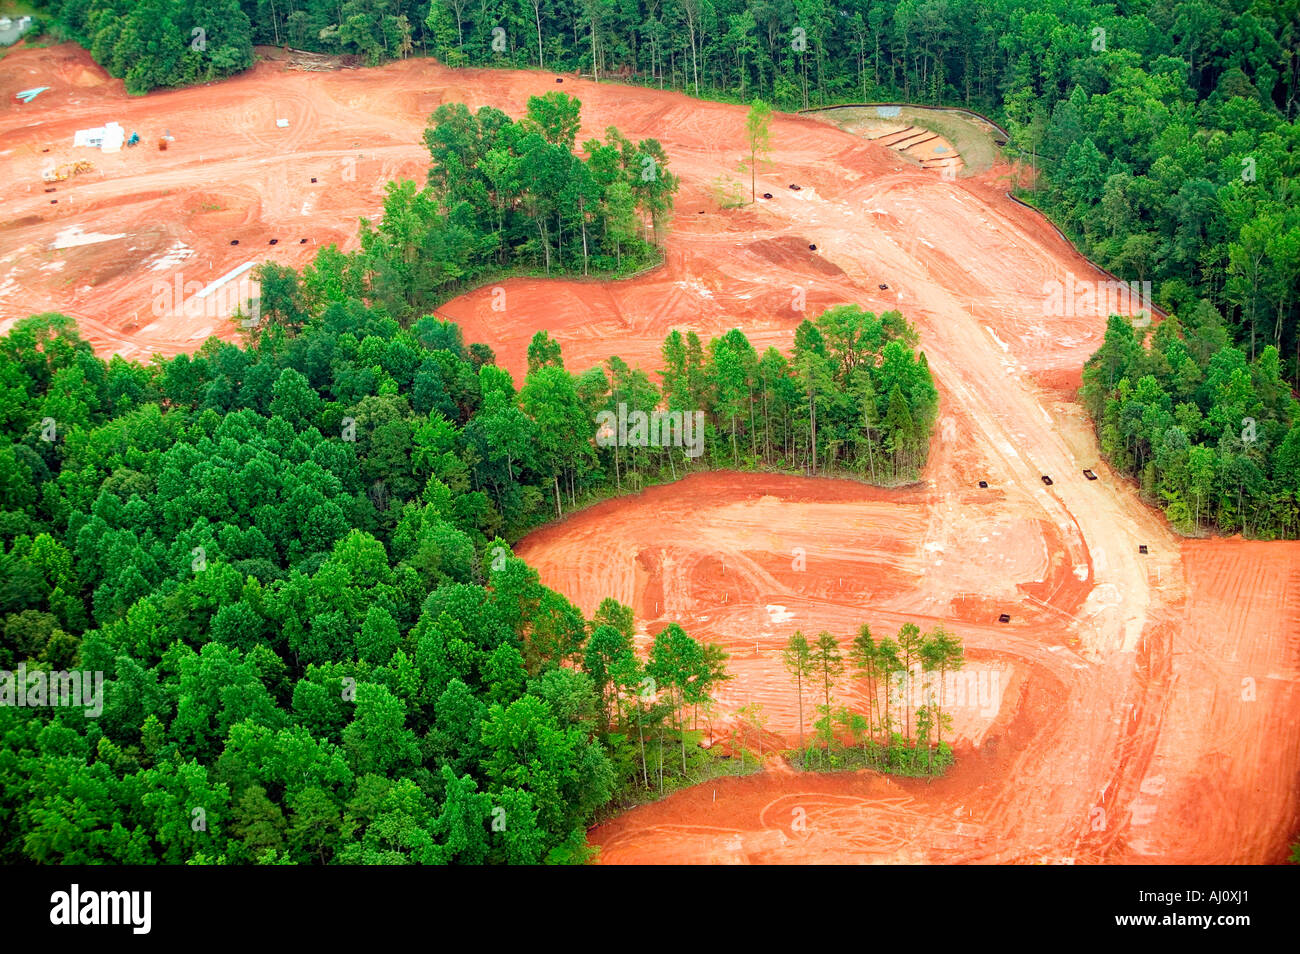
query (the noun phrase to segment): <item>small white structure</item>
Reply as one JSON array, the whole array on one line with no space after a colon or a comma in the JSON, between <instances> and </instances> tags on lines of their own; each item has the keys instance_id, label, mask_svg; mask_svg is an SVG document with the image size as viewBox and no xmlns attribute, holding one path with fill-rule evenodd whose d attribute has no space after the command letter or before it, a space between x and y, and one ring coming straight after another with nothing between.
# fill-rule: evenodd
<instances>
[{"instance_id":1,"label":"small white structure","mask_svg":"<svg viewBox=\"0 0 1300 954\"><path fill-rule=\"evenodd\" d=\"M279 118L276 123L277 127L282 128L286 128L290 125L288 119L284 118Z\"/></svg>"},{"instance_id":2,"label":"small white structure","mask_svg":"<svg viewBox=\"0 0 1300 954\"><path fill-rule=\"evenodd\" d=\"M105 153L119 152L125 140L125 134L123 129L117 122L109 122L105 126L76 131L74 138L74 145L101 149Z\"/></svg>"}]
</instances>

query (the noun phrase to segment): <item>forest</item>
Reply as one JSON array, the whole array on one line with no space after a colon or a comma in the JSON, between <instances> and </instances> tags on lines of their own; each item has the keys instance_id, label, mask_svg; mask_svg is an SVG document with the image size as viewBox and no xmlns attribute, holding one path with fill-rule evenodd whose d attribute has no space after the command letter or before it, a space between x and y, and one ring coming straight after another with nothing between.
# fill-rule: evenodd
<instances>
[{"instance_id":1,"label":"forest","mask_svg":"<svg viewBox=\"0 0 1300 954\"><path fill-rule=\"evenodd\" d=\"M498 505L541 498L534 474L477 456L493 415L522 414L506 373L468 358L460 347L431 349L354 301L309 324L282 349L272 337L255 349L210 341L197 355L142 365L97 358L66 317L33 315L1 339L0 560L0 670L81 670L104 673L101 714L74 707L0 705L0 859L7 863L401 863L583 861L586 825L596 810L641 790L681 783L698 770L693 717L725 675L724 654L670 624L655 636L644 661L632 650L632 610L607 600L590 620L509 552Z\"/></svg>"},{"instance_id":2,"label":"forest","mask_svg":"<svg viewBox=\"0 0 1300 954\"><path fill-rule=\"evenodd\" d=\"M3 534L0 669L86 669L106 673L103 716L90 718L81 709L0 707L1 857L6 861L299 863L583 860L585 822L611 800L699 777L696 720L725 676L725 654L670 625L656 635L644 662L633 650L632 611L607 599L590 620L510 553L504 539L543 517L550 493L611 493L653 474L651 457L673 449L596 449L593 408L654 394L642 372L632 372L622 396L599 368L575 381L552 357L529 374L521 391L478 349L464 349L455 326L426 318L408 330L353 299L330 305L290 337L267 335L248 349L211 339L197 354L144 365L97 358L64 316L33 316L0 340L0 530ZM730 425L740 400L757 414L757 392L711 398L710 441L724 462L741 441L760 448L772 440ZM808 400L791 376L771 379L773 426L789 428ZM744 378L711 379L708 366L688 361L684 387L712 389ZM710 351L727 367L742 339L734 332ZM878 467L892 467L887 429ZM817 368L826 358L811 349L805 362Z\"/></svg>"},{"instance_id":3,"label":"forest","mask_svg":"<svg viewBox=\"0 0 1300 954\"><path fill-rule=\"evenodd\" d=\"M581 861L586 823L606 804L699 778L707 769L694 732L725 672L725 654L670 624L655 636L643 661L634 650L632 610L607 599L590 620L512 554L505 540L545 516L548 498L579 500L662 475L664 449L596 447L594 409L618 400L653 401L658 394L640 371L611 386L600 367L575 380L547 347L518 392L484 349L463 347L456 326L426 318L408 330L357 300L332 303L290 336L264 335L255 347L210 341L196 354L144 365L97 358L65 316L32 316L0 340L0 578L0 670L104 672L104 712L0 705L0 860L42 862L389 863ZM665 379L668 394L707 398L711 453L726 464L738 450L772 455L811 448L815 433L796 434L808 397L775 351L766 355L769 426L753 432L732 420L759 415L759 390L743 392L743 337L734 331ZM884 424L879 432L857 426L878 449L882 474L907 452ZM876 374L914 374L922 368L894 344ZM816 373L840 353L812 342L803 361ZM829 409L818 426L828 447L841 423Z\"/></svg>"},{"instance_id":4,"label":"forest","mask_svg":"<svg viewBox=\"0 0 1300 954\"><path fill-rule=\"evenodd\" d=\"M592 409L620 395L592 385L604 371L575 380L555 363L539 364L516 393L507 374L460 343L456 327L427 318L408 330L355 300L332 304L290 337L265 336L250 348L211 340L196 354L143 365L97 358L66 317L33 315L0 340L0 533L1 669L103 671L104 712L0 705L1 857L7 862L371 863L583 860L585 822L609 802L685 782L705 772L694 732L725 672L725 654L670 624L655 636L644 661L633 650L632 610L607 599L590 620L510 553L504 539L544 516L548 494L563 478L573 492L638 481L651 465L631 452L595 449ZM759 441L712 412L713 441L725 460L733 440ZM571 469L570 450L587 455L588 470ZM790 377L790 416L804 404ZM562 442L585 421L585 440Z\"/></svg>"},{"instance_id":5,"label":"forest","mask_svg":"<svg viewBox=\"0 0 1300 954\"><path fill-rule=\"evenodd\" d=\"M1102 348L1085 365L1081 398L1098 426L1101 450L1115 468L1138 479L1144 499L1160 506L1182 532L1198 533L1208 529L1266 539L1297 537L1300 525L1300 409L1283 374L1277 348L1268 343L1253 361L1245 350L1231 343L1218 311L1204 299L1188 313L1186 326L1175 316L1162 321L1151 335L1149 347L1127 319L1111 317Z\"/></svg>"}]
</instances>

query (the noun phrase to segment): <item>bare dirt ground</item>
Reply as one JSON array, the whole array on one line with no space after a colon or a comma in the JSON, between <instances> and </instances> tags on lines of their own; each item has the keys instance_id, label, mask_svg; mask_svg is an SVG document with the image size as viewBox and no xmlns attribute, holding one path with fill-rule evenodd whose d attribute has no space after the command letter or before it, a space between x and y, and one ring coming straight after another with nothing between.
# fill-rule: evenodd
<instances>
[{"instance_id":1,"label":"bare dirt ground","mask_svg":"<svg viewBox=\"0 0 1300 954\"><path fill-rule=\"evenodd\" d=\"M998 143L1005 139L1003 132L988 121L960 110L931 107L878 106L844 106L816 110L807 115L833 124L863 138L878 141L908 155L927 168L953 164L957 175L968 176L989 171L998 157ZM922 134L927 132L938 137L932 141Z\"/></svg>"},{"instance_id":2,"label":"bare dirt ground","mask_svg":"<svg viewBox=\"0 0 1300 954\"><path fill-rule=\"evenodd\" d=\"M912 159L923 169L939 171L956 178L969 164L973 171L984 171L992 166L992 141L988 134L977 132L973 122L944 117L937 124L921 110L896 107L843 107L811 113L811 117L829 122L864 139L881 144ZM954 125L960 122L969 133L961 139L971 145L966 149L960 148L940 130L928 127L936 125ZM979 150L986 161L980 164L966 162L971 149Z\"/></svg>"},{"instance_id":3,"label":"bare dirt ground","mask_svg":"<svg viewBox=\"0 0 1300 954\"><path fill-rule=\"evenodd\" d=\"M521 114L528 95L561 88L583 99L583 139L614 123L630 138L658 137L683 180L663 268L624 284L508 280L504 315L486 287L443 309L519 375L530 336L543 327L563 342L567 367L578 371L613 354L652 370L663 338L674 326L710 335L741 326L758 347L787 346L800 319L834 303L901 309L918 326L942 395L940 431L923 483L900 491L783 477L711 473L594 508L525 539L518 551L588 612L607 594L635 606L643 633L672 618L733 652L717 734L740 703L762 702L773 732L793 742L796 700L775 653L795 627L848 637L861 621L888 632L907 619L945 623L965 639L971 667L997 679L996 705L972 704L957 718L959 764L935 783L771 772L700 786L626 814L591 832L604 861L1279 862L1300 822L1300 545L1181 540L1100 462L1090 428L1072 393L1105 328L1101 315L1049 316L1042 304L1048 282L1102 278L1036 214L1006 199L1007 167L949 181L824 121L781 115L772 122L773 160L758 182L774 199L723 212L708 185L740 159L745 109L542 73L448 70L423 59L372 70L303 73L272 62L217 86L130 98L74 47L14 52L0 62L0 173L12 184L0 221L0 326L36 310L71 313L100 352L138 357L192 350L210 333L234 336L227 324L150 310L155 282L210 282L251 260L306 264L320 243L355 244L355 217L376 215L386 179L423 176L422 124L439 102L457 100ZM145 142L114 157L71 147L73 130L115 119ZM75 156L92 158L98 170L43 194L39 172ZM28 106L14 104L12 93L37 84L54 87ZM176 138L165 153L154 144L165 128Z\"/></svg>"}]
</instances>

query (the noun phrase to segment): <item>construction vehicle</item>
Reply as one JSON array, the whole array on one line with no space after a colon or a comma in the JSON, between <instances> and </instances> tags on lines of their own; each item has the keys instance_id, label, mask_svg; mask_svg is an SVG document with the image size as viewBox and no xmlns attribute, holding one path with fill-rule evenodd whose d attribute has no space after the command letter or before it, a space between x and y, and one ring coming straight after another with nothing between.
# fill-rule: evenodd
<instances>
[{"instance_id":1,"label":"construction vehicle","mask_svg":"<svg viewBox=\"0 0 1300 954\"><path fill-rule=\"evenodd\" d=\"M140 140L138 132L133 131L126 142L126 146L133 147L139 144Z\"/></svg>"},{"instance_id":2,"label":"construction vehicle","mask_svg":"<svg viewBox=\"0 0 1300 954\"><path fill-rule=\"evenodd\" d=\"M166 151L168 147L168 141L166 137L160 137L158 141L158 147L159 151Z\"/></svg>"},{"instance_id":3,"label":"construction vehicle","mask_svg":"<svg viewBox=\"0 0 1300 954\"><path fill-rule=\"evenodd\" d=\"M43 181L47 183L65 181L74 176L87 172L93 171L94 165L90 161L78 160L78 161L64 164L55 168L45 170L42 174Z\"/></svg>"}]
</instances>

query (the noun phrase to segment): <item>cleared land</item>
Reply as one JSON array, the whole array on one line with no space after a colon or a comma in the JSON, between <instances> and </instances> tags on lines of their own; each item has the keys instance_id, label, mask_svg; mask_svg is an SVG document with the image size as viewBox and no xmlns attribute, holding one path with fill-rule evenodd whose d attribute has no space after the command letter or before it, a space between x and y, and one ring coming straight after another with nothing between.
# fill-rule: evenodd
<instances>
[{"instance_id":1,"label":"cleared land","mask_svg":"<svg viewBox=\"0 0 1300 954\"><path fill-rule=\"evenodd\" d=\"M947 166L953 166L955 175L975 175L991 169L997 157L997 142L1003 135L993 125L973 115L956 110L914 107L844 106L813 111L807 114L903 153L925 168L942 170Z\"/></svg>"},{"instance_id":2,"label":"cleared land","mask_svg":"<svg viewBox=\"0 0 1300 954\"><path fill-rule=\"evenodd\" d=\"M606 861L1279 862L1300 821L1300 545L1181 540L1102 464L1083 412L1072 400L1082 363L1101 343L1102 316L1045 316L1045 284L1074 277L1102 280L1038 215L1005 199L1006 167L949 180L816 118L780 116L773 121L774 162L759 182L775 198L724 213L710 197L710 183L741 158L745 109L664 93L525 72L451 71L425 60L360 71L298 73L273 62L214 87L129 98L76 48L18 51L3 61L0 171L12 185L0 229L0 322L47 309L72 313L99 350L138 357L191 350L225 324L149 313L154 282L212 281L253 259L305 264L319 243L355 244L355 217L379 211L385 179L423 176L422 124L439 102L458 100L521 114L528 95L561 88L583 99L583 138L615 123L628 137L661 139L683 181L664 268L623 284L509 280L505 314L493 310L490 288L461 297L443 309L519 375L530 336L543 327L563 342L568 368L581 369L612 354L653 369L663 337L674 326L711 334L741 326L757 346L786 345L802 317L847 300L875 310L898 307L917 324L942 394L940 430L923 483L900 491L768 475L709 474L593 508L523 540L519 553L588 612L607 594L635 606L643 633L672 618L734 652L724 708L763 702L774 734L792 739L794 698L775 651L795 627L848 634L861 621L888 630L904 619L945 622L965 639L972 667L1000 673L998 706L958 714L959 765L937 783L770 772L695 788L628 813L592 831ZM43 194L40 170L73 159L72 131L114 119L143 137L142 147L95 159L98 171ZM54 87L29 106L12 105L13 92L39 84ZM176 138L165 153L151 145L165 128ZM791 829L796 806L807 812L807 830ZM806 569L793 570L794 547L806 551ZM802 289L808 312L791 310Z\"/></svg>"}]
</instances>

